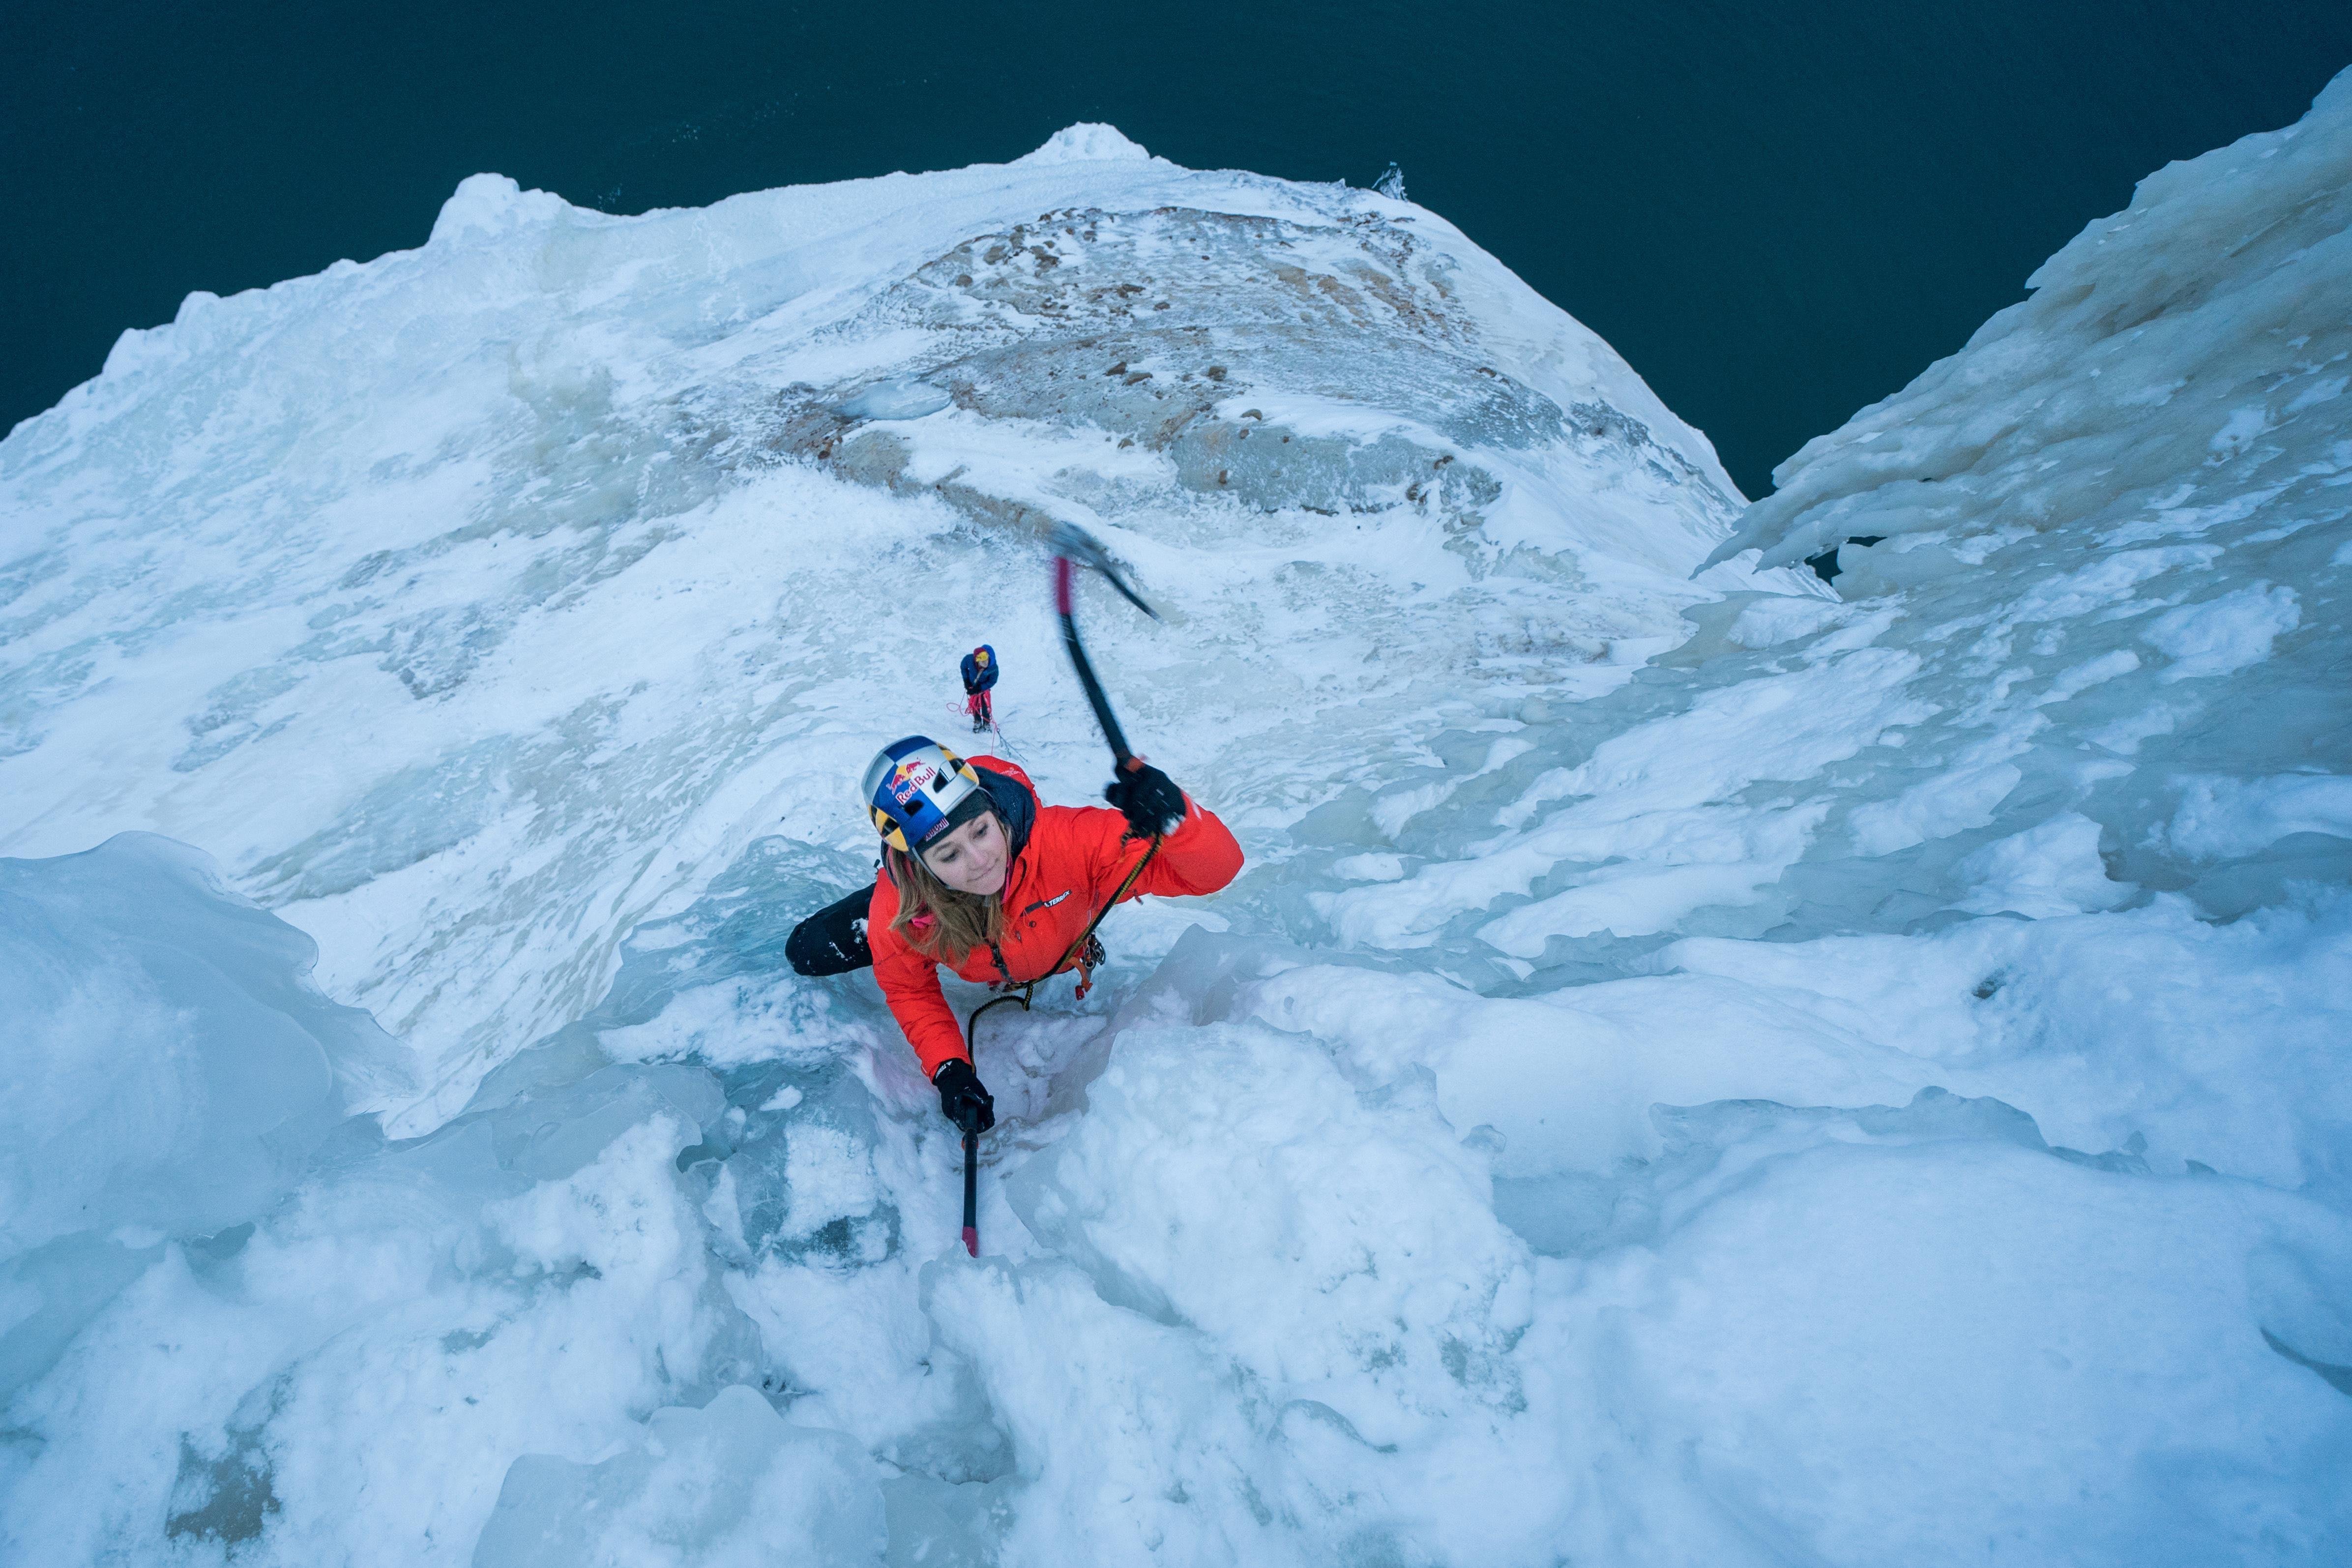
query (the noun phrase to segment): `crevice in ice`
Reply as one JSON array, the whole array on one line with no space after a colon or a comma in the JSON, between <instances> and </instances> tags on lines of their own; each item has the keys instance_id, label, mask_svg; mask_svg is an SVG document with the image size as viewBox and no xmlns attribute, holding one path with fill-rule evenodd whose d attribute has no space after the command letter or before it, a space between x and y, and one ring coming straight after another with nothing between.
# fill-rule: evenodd
<instances>
[{"instance_id":1,"label":"crevice in ice","mask_svg":"<svg viewBox=\"0 0 2352 1568\"><path fill-rule=\"evenodd\" d=\"M2272 1332L2267 1327L2262 1330L2262 1337L2270 1349L2289 1362L2313 1372L2329 1385L2348 1397L2352 1397L2352 1366L2335 1365L2307 1357Z\"/></svg>"}]
</instances>

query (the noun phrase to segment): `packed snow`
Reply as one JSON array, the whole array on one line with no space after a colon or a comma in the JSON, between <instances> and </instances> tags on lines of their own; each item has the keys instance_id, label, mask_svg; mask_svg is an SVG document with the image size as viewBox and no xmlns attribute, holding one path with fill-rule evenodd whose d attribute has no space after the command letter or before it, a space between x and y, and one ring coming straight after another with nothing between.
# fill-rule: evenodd
<instances>
[{"instance_id":1,"label":"packed snow","mask_svg":"<svg viewBox=\"0 0 2352 1568\"><path fill-rule=\"evenodd\" d=\"M0 447L0 1557L11 1562L564 1564L1207 1563L1399 1564L2336 1562L2352 1546L2352 1098L2338 1060L2351 1022L2352 76L2298 123L2155 174L1953 357L1791 459L1757 506L1616 354L1403 194L1179 169L1103 126L1074 127L1015 164L781 191L620 219L481 175L459 187L423 248L184 310ZM994 738L1058 802L1093 797L1107 764L1049 616L1043 533L1058 521L1095 531L1164 615L1157 625L1089 587L1080 613L1133 739L1237 829L1251 863L1224 894L1123 908L1098 988L982 1022L977 1055L1003 1119L983 1147L980 1259L959 1242L960 1147L866 975L803 980L781 958L793 923L873 872L854 780L877 743L914 729L963 742L955 659L984 639L1003 658Z\"/></svg>"}]
</instances>

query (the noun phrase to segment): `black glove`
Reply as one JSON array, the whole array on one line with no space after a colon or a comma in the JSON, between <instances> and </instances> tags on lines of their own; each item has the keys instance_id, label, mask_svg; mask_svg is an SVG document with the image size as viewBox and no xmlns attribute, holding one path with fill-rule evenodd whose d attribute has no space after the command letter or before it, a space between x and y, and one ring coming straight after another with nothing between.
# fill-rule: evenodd
<instances>
[{"instance_id":1,"label":"black glove","mask_svg":"<svg viewBox=\"0 0 2352 1568\"><path fill-rule=\"evenodd\" d=\"M969 1136L988 1131L994 1123L992 1100L981 1082L971 1064L963 1058L951 1058L941 1066L933 1080L940 1097L941 1110L948 1120Z\"/></svg>"},{"instance_id":2,"label":"black glove","mask_svg":"<svg viewBox=\"0 0 2352 1568\"><path fill-rule=\"evenodd\" d=\"M1161 770L1139 761L1129 769L1122 772L1105 788L1105 799L1127 817L1129 833L1136 837L1150 837L1173 832L1183 819L1186 808L1183 794Z\"/></svg>"}]
</instances>

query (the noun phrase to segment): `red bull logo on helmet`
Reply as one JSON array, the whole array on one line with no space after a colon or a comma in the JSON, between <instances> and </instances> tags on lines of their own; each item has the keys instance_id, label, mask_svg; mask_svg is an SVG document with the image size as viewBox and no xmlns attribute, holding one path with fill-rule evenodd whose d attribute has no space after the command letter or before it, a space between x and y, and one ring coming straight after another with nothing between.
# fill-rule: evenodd
<instances>
[{"instance_id":1,"label":"red bull logo on helmet","mask_svg":"<svg viewBox=\"0 0 2352 1568\"><path fill-rule=\"evenodd\" d=\"M894 769L888 784L893 799L902 806L911 805L917 800L919 791L926 787L935 787L935 782L940 776L937 770L928 762L918 758L899 763Z\"/></svg>"},{"instance_id":2,"label":"red bull logo on helmet","mask_svg":"<svg viewBox=\"0 0 2352 1568\"><path fill-rule=\"evenodd\" d=\"M866 776L866 804L875 826L886 842L901 850L926 841L949 828L951 813L964 810L981 786L977 773L960 755L919 735L893 743L876 757Z\"/></svg>"}]
</instances>

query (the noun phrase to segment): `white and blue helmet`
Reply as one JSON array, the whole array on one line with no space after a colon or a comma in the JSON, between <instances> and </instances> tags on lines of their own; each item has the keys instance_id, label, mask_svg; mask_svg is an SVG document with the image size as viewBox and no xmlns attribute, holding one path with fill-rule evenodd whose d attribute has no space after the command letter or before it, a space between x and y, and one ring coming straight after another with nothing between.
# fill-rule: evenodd
<instances>
[{"instance_id":1,"label":"white and blue helmet","mask_svg":"<svg viewBox=\"0 0 2352 1568\"><path fill-rule=\"evenodd\" d=\"M902 851L912 852L993 806L972 764L927 736L912 735L892 742L878 752L863 776L862 795L873 822L886 843Z\"/></svg>"}]
</instances>

